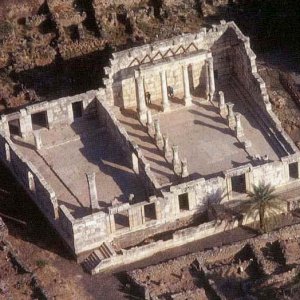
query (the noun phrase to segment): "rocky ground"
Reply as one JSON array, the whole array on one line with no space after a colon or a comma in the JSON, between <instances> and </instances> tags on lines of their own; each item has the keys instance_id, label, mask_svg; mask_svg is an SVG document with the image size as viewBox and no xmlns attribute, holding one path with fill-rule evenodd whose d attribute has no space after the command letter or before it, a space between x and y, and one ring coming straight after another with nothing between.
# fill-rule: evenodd
<instances>
[{"instance_id":1,"label":"rocky ground","mask_svg":"<svg viewBox=\"0 0 300 300\"><path fill-rule=\"evenodd\" d=\"M32 0L28 1L0 0L0 109L8 111L23 104L46 99L52 99L85 91L100 86L103 75L103 67L113 51L169 37L186 32L196 32L201 25L208 25L224 18L228 20L234 19L246 34L250 36L254 49L259 51L259 71L267 84L273 108L286 130L296 142L300 141L300 115L299 110L281 85L278 78L279 71L299 74L299 70L294 68L300 59L290 62L291 55L279 56L276 51L266 57L263 52L266 44L273 46L272 37L273 30L266 29L258 10L248 14L242 6L222 6L229 1L205 1L157 1L127 1L115 7L110 1L97 0L92 1ZM34 272L51 299L130 299L129 292L124 286L125 278L123 271L142 267L184 254L197 251L254 236L256 234L239 228L232 232L216 236L164 253L160 253L149 259L104 275L99 275L92 277L84 272L68 253L67 249L22 190L16 186L12 177L1 166L0 179L0 188L9 191L9 195L0 195L0 211L23 221L26 226L11 220L5 220L9 229L7 240L32 273ZM29 299L35 297L31 284L31 273L20 274L10 262L6 252L0 248L0 299ZM11 290L10 298L1 291ZM289 18L282 14L282 20Z\"/></svg>"}]
</instances>

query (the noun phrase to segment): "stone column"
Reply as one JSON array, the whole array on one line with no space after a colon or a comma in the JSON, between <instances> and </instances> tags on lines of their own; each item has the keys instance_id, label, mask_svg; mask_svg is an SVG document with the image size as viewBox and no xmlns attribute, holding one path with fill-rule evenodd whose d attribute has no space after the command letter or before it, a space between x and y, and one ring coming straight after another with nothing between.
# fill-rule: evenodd
<instances>
[{"instance_id":1,"label":"stone column","mask_svg":"<svg viewBox=\"0 0 300 300\"><path fill-rule=\"evenodd\" d=\"M5 149L6 159L9 163L11 161L10 148L8 144L6 142L5 144Z\"/></svg>"},{"instance_id":2,"label":"stone column","mask_svg":"<svg viewBox=\"0 0 300 300\"><path fill-rule=\"evenodd\" d=\"M6 115L2 115L1 118L2 125L4 136L4 137L9 138L10 136L9 126L8 122L7 117Z\"/></svg>"},{"instance_id":3,"label":"stone column","mask_svg":"<svg viewBox=\"0 0 300 300\"><path fill-rule=\"evenodd\" d=\"M141 122L145 122L147 119L147 108L145 99L144 82L143 76L142 76L137 72L135 73L135 77L137 88L137 109L139 118Z\"/></svg>"},{"instance_id":4,"label":"stone column","mask_svg":"<svg viewBox=\"0 0 300 300\"><path fill-rule=\"evenodd\" d=\"M35 183L33 175L29 170L28 172L28 186L30 191L34 192L35 190Z\"/></svg>"},{"instance_id":5,"label":"stone column","mask_svg":"<svg viewBox=\"0 0 300 300\"><path fill-rule=\"evenodd\" d=\"M188 177L189 175L187 165L187 160L185 157L184 160L183 158L181 162L182 170L181 177L184 178Z\"/></svg>"},{"instance_id":6,"label":"stone column","mask_svg":"<svg viewBox=\"0 0 300 300\"><path fill-rule=\"evenodd\" d=\"M237 138L243 137L244 136L244 132L241 124L241 115L240 113L236 113L235 115L236 125L235 130Z\"/></svg>"},{"instance_id":7,"label":"stone column","mask_svg":"<svg viewBox=\"0 0 300 300\"><path fill-rule=\"evenodd\" d=\"M224 94L223 91L219 91L219 111L222 116L226 116L227 114L227 110L225 102Z\"/></svg>"},{"instance_id":8,"label":"stone column","mask_svg":"<svg viewBox=\"0 0 300 300\"><path fill-rule=\"evenodd\" d=\"M228 113L227 117L228 125L231 129L234 129L235 127L235 118L233 110L234 104L230 102L229 102L225 105L227 105Z\"/></svg>"},{"instance_id":9,"label":"stone column","mask_svg":"<svg viewBox=\"0 0 300 300\"><path fill-rule=\"evenodd\" d=\"M89 191L90 203L90 207L92 211L100 209L98 201L97 191L96 184L95 176L95 172L87 174L86 173L87 178Z\"/></svg>"},{"instance_id":10,"label":"stone column","mask_svg":"<svg viewBox=\"0 0 300 300\"><path fill-rule=\"evenodd\" d=\"M190 106L192 103L192 98L190 92L190 88L188 72L188 66L186 65L182 65L183 78L184 90L184 100L185 106Z\"/></svg>"},{"instance_id":11,"label":"stone column","mask_svg":"<svg viewBox=\"0 0 300 300\"><path fill-rule=\"evenodd\" d=\"M165 157L170 157L171 153L171 150L169 144L169 137L167 135L163 135L164 145L164 147L163 148Z\"/></svg>"},{"instance_id":12,"label":"stone column","mask_svg":"<svg viewBox=\"0 0 300 300\"><path fill-rule=\"evenodd\" d=\"M132 153L132 165L133 171L137 174L139 174L139 163L137 155L134 153Z\"/></svg>"},{"instance_id":13,"label":"stone column","mask_svg":"<svg viewBox=\"0 0 300 300\"><path fill-rule=\"evenodd\" d=\"M154 136L156 143L158 146L162 146L163 142L163 138L161 133L159 121L157 118L155 121L154 119L154 124L155 132Z\"/></svg>"},{"instance_id":14,"label":"stone column","mask_svg":"<svg viewBox=\"0 0 300 300\"><path fill-rule=\"evenodd\" d=\"M209 68L208 63L209 62L205 61L205 73L206 77L205 75L206 79L206 91L205 89L206 95L206 99L209 100L210 85L209 78Z\"/></svg>"},{"instance_id":15,"label":"stone column","mask_svg":"<svg viewBox=\"0 0 300 300\"><path fill-rule=\"evenodd\" d=\"M147 126L149 126L147 127L152 126L153 122L153 120L151 110L147 110Z\"/></svg>"},{"instance_id":16,"label":"stone column","mask_svg":"<svg viewBox=\"0 0 300 300\"><path fill-rule=\"evenodd\" d=\"M179 158L179 153L178 148L180 148L176 145L173 145L172 148L173 154L173 158L172 162L174 171L178 176L181 172L181 162Z\"/></svg>"},{"instance_id":17,"label":"stone column","mask_svg":"<svg viewBox=\"0 0 300 300\"><path fill-rule=\"evenodd\" d=\"M215 91L215 87L214 72L213 63L213 59L212 57L207 59L208 63L209 80L210 89L209 94L210 99L212 102L214 95Z\"/></svg>"},{"instance_id":18,"label":"stone column","mask_svg":"<svg viewBox=\"0 0 300 300\"><path fill-rule=\"evenodd\" d=\"M42 142L41 138L40 131L35 131L33 132L35 145L37 150L40 150L42 147Z\"/></svg>"},{"instance_id":19,"label":"stone column","mask_svg":"<svg viewBox=\"0 0 300 300\"><path fill-rule=\"evenodd\" d=\"M149 110L151 109L147 110L147 125L148 133L151 134L152 134L154 129L153 128L153 120L151 110Z\"/></svg>"},{"instance_id":20,"label":"stone column","mask_svg":"<svg viewBox=\"0 0 300 300\"><path fill-rule=\"evenodd\" d=\"M26 110L25 109L21 109L20 112L21 115L19 121L20 127L20 131L22 138L27 138L29 132L33 130L32 128L32 124L31 115L28 115Z\"/></svg>"},{"instance_id":21,"label":"stone column","mask_svg":"<svg viewBox=\"0 0 300 300\"><path fill-rule=\"evenodd\" d=\"M162 99L162 107L163 111L168 111L170 107L168 96L167 85L166 75L166 71L164 70L160 72L161 83Z\"/></svg>"}]
</instances>

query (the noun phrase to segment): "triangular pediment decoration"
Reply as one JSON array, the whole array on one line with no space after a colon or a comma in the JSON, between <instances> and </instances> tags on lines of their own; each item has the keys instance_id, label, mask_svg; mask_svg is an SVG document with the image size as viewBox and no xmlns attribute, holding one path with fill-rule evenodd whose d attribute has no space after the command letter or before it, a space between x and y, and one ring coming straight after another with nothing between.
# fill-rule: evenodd
<instances>
[{"instance_id":1,"label":"triangular pediment decoration","mask_svg":"<svg viewBox=\"0 0 300 300\"><path fill-rule=\"evenodd\" d=\"M142 64L151 62L152 61L149 55L146 55L141 62Z\"/></svg>"},{"instance_id":2,"label":"triangular pediment decoration","mask_svg":"<svg viewBox=\"0 0 300 300\"><path fill-rule=\"evenodd\" d=\"M136 65L140 65L140 63L138 59L136 58L130 63L129 67L136 66Z\"/></svg>"},{"instance_id":3,"label":"triangular pediment decoration","mask_svg":"<svg viewBox=\"0 0 300 300\"><path fill-rule=\"evenodd\" d=\"M175 51L175 55L176 53L177 55L183 53L185 53L185 50L182 45Z\"/></svg>"},{"instance_id":4,"label":"triangular pediment decoration","mask_svg":"<svg viewBox=\"0 0 300 300\"><path fill-rule=\"evenodd\" d=\"M175 55L173 51L170 49L163 55L164 58L174 56Z\"/></svg>"},{"instance_id":5,"label":"triangular pediment decoration","mask_svg":"<svg viewBox=\"0 0 300 300\"><path fill-rule=\"evenodd\" d=\"M194 52L199 50L194 43L192 43L186 48L186 52Z\"/></svg>"},{"instance_id":6,"label":"triangular pediment decoration","mask_svg":"<svg viewBox=\"0 0 300 300\"><path fill-rule=\"evenodd\" d=\"M159 50L158 54L157 52L152 59L152 61L154 61L158 60L163 59L163 56Z\"/></svg>"}]
</instances>

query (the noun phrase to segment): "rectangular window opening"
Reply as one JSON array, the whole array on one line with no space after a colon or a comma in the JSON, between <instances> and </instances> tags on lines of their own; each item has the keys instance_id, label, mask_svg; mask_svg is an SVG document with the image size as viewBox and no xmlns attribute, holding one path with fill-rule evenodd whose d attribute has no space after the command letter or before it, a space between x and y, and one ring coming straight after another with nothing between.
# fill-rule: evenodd
<instances>
[{"instance_id":1,"label":"rectangular window opening","mask_svg":"<svg viewBox=\"0 0 300 300\"><path fill-rule=\"evenodd\" d=\"M19 119L14 119L16 120L12 120L8 122L10 135L16 135L21 136L20 125Z\"/></svg>"},{"instance_id":2,"label":"rectangular window opening","mask_svg":"<svg viewBox=\"0 0 300 300\"><path fill-rule=\"evenodd\" d=\"M38 130L42 128L48 128L48 124L47 111L43 111L41 112L35 113L31 115L32 122L32 126L33 130Z\"/></svg>"},{"instance_id":3,"label":"rectangular window opening","mask_svg":"<svg viewBox=\"0 0 300 300\"><path fill-rule=\"evenodd\" d=\"M146 220L152 220L156 219L156 215L155 204L153 203L149 204L144 206L144 211Z\"/></svg>"},{"instance_id":4,"label":"rectangular window opening","mask_svg":"<svg viewBox=\"0 0 300 300\"><path fill-rule=\"evenodd\" d=\"M127 227L129 227L129 218L128 211L123 211L115 214L114 215L116 230L121 229Z\"/></svg>"},{"instance_id":5,"label":"rectangular window opening","mask_svg":"<svg viewBox=\"0 0 300 300\"><path fill-rule=\"evenodd\" d=\"M179 207L181 211L184 210L189 210L189 202L188 193L185 193L178 196L179 203Z\"/></svg>"},{"instance_id":6,"label":"rectangular window opening","mask_svg":"<svg viewBox=\"0 0 300 300\"><path fill-rule=\"evenodd\" d=\"M83 115L83 106L82 101L77 101L79 102L73 102L72 105L73 115L74 119L77 119L82 117Z\"/></svg>"},{"instance_id":7,"label":"rectangular window opening","mask_svg":"<svg viewBox=\"0 0 300 300\"><path fill-rule=\"evenodd\" d=\"M232 187L232 191L238 193L246 193L246 179L245 174L244 174L237 176L233 176L231 179Z\"/></svg>"},{"instance_id":8,"label":"rectangular window opening","mask_svg":"<svg viewBox=\"0 0 300 300\"><path fill-rule=\"evenodd\" d=\"M298 179L299 177L299 167L297 162L296 162L289 164L289 175L290 179Z\"/></svg>"}]
</instances>

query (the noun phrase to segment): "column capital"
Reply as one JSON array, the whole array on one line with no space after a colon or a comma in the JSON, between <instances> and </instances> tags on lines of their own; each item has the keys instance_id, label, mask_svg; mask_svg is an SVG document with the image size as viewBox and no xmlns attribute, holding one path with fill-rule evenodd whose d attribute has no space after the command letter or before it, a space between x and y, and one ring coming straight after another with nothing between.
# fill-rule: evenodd
<instances>
[{"instance_id":1,"label":"column capital","mask_svg":"<svg viewBox=\"0 0 300 300\"><path fill-rule=\"evenodd\" d=\"M136 69L135 71L134 69L134 78L137 79L143 79L144 76L141 70L140 69Z\"/></svg>"}]
</instances>

